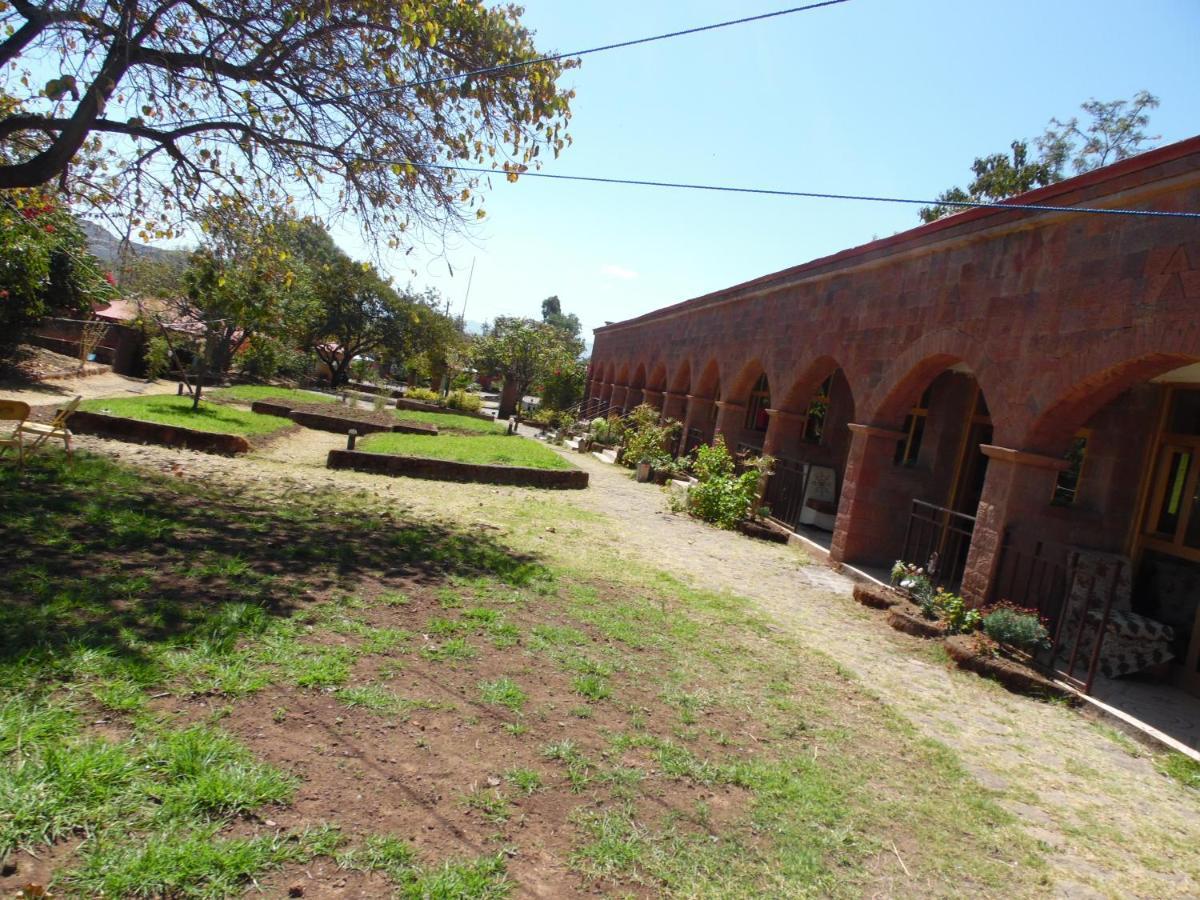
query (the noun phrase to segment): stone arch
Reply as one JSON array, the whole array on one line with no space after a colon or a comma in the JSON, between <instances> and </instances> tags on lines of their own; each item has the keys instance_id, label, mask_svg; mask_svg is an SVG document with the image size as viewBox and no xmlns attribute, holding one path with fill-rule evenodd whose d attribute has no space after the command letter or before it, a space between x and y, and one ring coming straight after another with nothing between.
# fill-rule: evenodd
<instances>
[{"instance_id":1,"label":"stone arch","mask_svg":"<svg viewBox=\"0 0 1200 900\"><path fill-rule=\"evenodd\" d=\"M719 399L721 395L721 381L719 365L715 359L709 359L702 370L691 391L693 395L707 399Z\"/></svg>"},{"instance_id":2,"label":"stone arch","mask_svg":"<svg viewBox=\"0 0 1200 900\"><path fill-rule=\"evenodd\" d=\"M666 389L667 370L664 363L659 362L651 372L646 381L645 388L661 392Z\"/></svg>"},{"instance_id":3,"label":"stone arch","mask_svg":"<svg viewBox=\"0 0 1200 900\"><path fill-rule=\"evenodd\" d=\"M644 363L639 363L636 368L629 384L630 388L644 388L646 381L646 367Z\"/></svg>"},{"instance_id":4,"label":"stone arch","mask_svg":"<svg viewBox=\"0 0 1200 900\"><path fill-rule=\"evenodd\" d=\"M691 366L689 360L683 360L678 366L668 388L674 393L687 395L691 389Z\"/></svg>"},{"instance_id":5,"label":"stone arch","mask_svg":"<svg viewBox=\"0 0 1200 900\"><path fill-rule=\"evenodd\" d=\"M737 375L730 383L724 394L724 399L736 402L743 402L743 398L748 395L760 377L767 374L761 359L755 357L742 365Z\"/></svg>"},{"instance_id":6,"label":"stone arch","mask_svg":"<svg viewBox=\"0 0 1200 900\"><path fill-rule=\"evenodd\" d=\"M1200 318L1184 326L1164 324L1155 328L1120 332L1107 340L1091 343L1063 356L1063 362L1031 379L1024 391L1024 417L1032 424L1017 440L1023 449L1053 451L1059 448L1071 430L1130 387L1200 359Z\"/></svg>"},{"instance_id":7,"label":"stone arch","mask_svg":"<svg viewBox=\"0 0 1200 900\"><path fill-rule=\"evenodd\" d=\"M795 377L787 391L781 394L777 404L778 409L801 414L806 412L814 393L828 377L843 368L834 357L826 355L819 357L811 362Z\"/></svg>"}]
</instances>

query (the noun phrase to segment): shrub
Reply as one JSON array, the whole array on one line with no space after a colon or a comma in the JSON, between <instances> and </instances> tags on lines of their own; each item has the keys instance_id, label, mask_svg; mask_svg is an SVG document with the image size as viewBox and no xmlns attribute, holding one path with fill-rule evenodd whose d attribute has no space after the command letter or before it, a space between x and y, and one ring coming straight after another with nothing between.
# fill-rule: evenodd
<instances>
[{"instance_id":1,"label":"shrub","mask_svg":"<svg viewBox=\"0 0 1200 900\"><path fill-rule=\"evenodd\" d=\"M736 475L733 460L723 442L719 441L714 445L697 447L694 469L698 482L687 491L687 508L689 513L720 528L731 529L754 512L757 504L760 479L764 471L769 471L771 460L765 457L740 474Z\"/></svg>"},{"instance_id":2,"label":"shrub","mask_svg":"<svg viewBox=\"0 0 1200 900\"><path fill-rule=\"evenodd\" d=\"M933 606L937 617L942 620L948 632L952 634L969 633L980 628L981 618L980 612L976 609L969 607L961 596L943 591L939 589L934 596Z\"/></svg>"},{"instance_id":3,"label":"shrub","mask_svg":"<svg viewBox=\"0 0 1200 900\"><path fill-rule=\"evenodd\" d=\"M665 464L669 457L666 449L681 427L678 422L671 421L659 424L659 411L648 405L643 404L636 408L630 418L630 422L623 438L624 452L622 458L626 466L633 467L643 461L649 461L657 467Z\"/></svg>"},{"instance_id":4,"label":"shrub","mask_svg":"<svg viewBox=\"0 0 1200 900\"><path fill-rule=\"evenodd\" d=\"M274 378L279 372L285 351L280 343L264 335L256 335L251 338L237 355L241 374L251 379L264 381Z\"/></svg>"},{"instance_id":5,"label":"shrub","mask_svg":"<svg viewBox=\"0 0 1200 900\"><path fill-rule=\"evenodd\" d=\"M1051 643L1048 631L1036 613L1016 607L1002 604L992 608L982 619L983 632L999 643L1030 651L1049 648Z\"/></svg>"},{"instance_id":6,"label":"shrub","mask_svg":"<svg viewBox=\"0 0 1200 900\"><path fill-rule=\"evenodd\" d=\"M596 442L604 444L611 444L619 441L625 430L625 425L620 419L599 417L592 420L588 430Z\"/></svg>"},{"instance_id":7,"label":"shrub","mask_svg":"<svg viewBox=\"0 0 1200 900\"><path fill-rule=\"evenodd\" d=\"M161 336L152 336L146 342L144 352L148 378L157 379L168 375L171 369L170 348L166 339Z\"/></svg>"},{"instance_id":8,"label":"shrub","mask_svg":"<svg viewBox=\"0 0 1200 900\"><path fill-rule=\"evenodd\" d=\"M408 399L441 405L442 401L441 397L437 392L430 389L418 387L410 387L405 392L405 397Z\"/></svg>"},{"instance_id":9,"label":"shrub","mask_svg":"<svg viewBox=\"0 0 1200 900\"><path fill-rule=\"evenodd\" d=\"M477 395L468 393L464 390L459 389L450 393L446 399L445 404L447 408L468 412L479 412L482 408L482 401Z\"/></svg>"}]
</instances>

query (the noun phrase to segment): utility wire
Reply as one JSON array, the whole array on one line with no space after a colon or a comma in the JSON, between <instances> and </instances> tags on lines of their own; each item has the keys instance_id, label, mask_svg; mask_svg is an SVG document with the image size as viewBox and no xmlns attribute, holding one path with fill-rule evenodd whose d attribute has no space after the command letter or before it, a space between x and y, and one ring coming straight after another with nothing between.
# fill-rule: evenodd
<instances>
[{"instance_id":1,"label":"utility wire","mask_svg":"<svg viewBox=\"0 0 1200 900\"><path fill-rule=\"evenodd\" d=\"M454 80L473 78L505 72L546 62L551 62L640 45L734 26L756 22L845 3L850 0L824 0L805 5L651 36L623 41L576 51L553 54L532 59L483 68L467 72L408 82L396 86L365 92L357 96L385 93L408 88L428 86Z\"/></svg>"},{"instance_id":2,"label":"utility wire","mask_svg":"<svg viewBox=\"0 0 1200 900\"><path fill-rule=\"evenodd\" d=\"M414 88L508 72L546 62L552 62L681 37L734 26L756 22L846 3L850 0L824 0L805 5L706 25L569 52L559 53L472 70L467 72L451 74L348 94L339 94L322 97L314 101L321 104L394 93ZM263 113L289 108L286 103L258 107Z\"/></svg>"},{"instance_id":3,"label":"utility wire","mask_svg":"<svg viewBox=\"0 0 1200 900\"><path fill-rule=\"evenodd\" d=\"M1191 219L1200 219L1200 212L1189 212L1070 206L989 201L928 200L883 196L783 190L594 176L555 174L534 171L512 172L503 170L398 160L383 160L359 157L360 162L395 165L409 165L420 168L476 174L526 177L575 182L677 189L815 199L845 200L930 206L946 206L964 208L991 208L1011 210Z\"/></svg>"}]
</instances>

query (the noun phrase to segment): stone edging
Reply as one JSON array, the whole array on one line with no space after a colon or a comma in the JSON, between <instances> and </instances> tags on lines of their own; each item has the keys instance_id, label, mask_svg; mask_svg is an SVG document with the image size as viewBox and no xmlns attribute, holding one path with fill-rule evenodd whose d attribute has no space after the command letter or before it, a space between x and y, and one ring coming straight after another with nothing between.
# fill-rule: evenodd
<instances>
[{"instance_id":1,"label":"stone edging","mask_svg":"<svg viewBox=\"0 0 1200 900\"><path fill-rule=\"evenodd\" d=\"M392 432L435 436L439 433L436 425L411 422L395 422L389 425L380 424L349 416L334 415L305 410L294 409L281 403L260 400L251 403L251 411L258 413L288 418L300 425L313 429L339 434L347 434L350 429L355 429L359 435L383 432Z\"/></svg>"},{"instance_id":2,"label":"stone edging","mask_svg":"<svg viewBox=\"0 0 1200 900\"><path fill-rule=\"evenodd\" d=\"M1013 692L1029 696L1045 698L1050 697L1063 699L1076 705L1080 700L1074 693L1051 681L1033 669L1007 658L979 651L976 645L977 637L973 635L955 635L946 638L943 643L946 650L958 667L995 680Z\"/></svg>"},{"instance_id":3,"label":"stone edging","mask_svg":"<svg viewBox=\"0 0 1200 900\"><path fill-rule=\"evenodd\" d=\"M397 477L408 477L457 482L468 482L565 489L585 489L588 485L588 472L576 469L568 470L466 463L431 458L335 449L330 451L327 460L327 467L333 469L345 469Z\"/></svg>"},{"instance_id":4,"label":"stone edging","mask_svg":"<svg viewBox=\"0 0 1200 900\"><path fill-rule=\"evenodd\" d=\"M72 432L137 443L150 443L205 452L230 455L250 452L251 443L243 436L201 431L184 427L168 425L86 411L76 411L68 418L69 426Z\"/></svg>"},{"instance_id":5,"label":"stone edging","mask_svg":"<svg viewBox=\"0 0 1200 900\"><path fill-rule=\"evenodd\" d=\"M888 588L859 582L853 586L853 597L855 601L870 608L881 610L887 610L905 600L900 594Z\"/></svg>"}]
</instances>

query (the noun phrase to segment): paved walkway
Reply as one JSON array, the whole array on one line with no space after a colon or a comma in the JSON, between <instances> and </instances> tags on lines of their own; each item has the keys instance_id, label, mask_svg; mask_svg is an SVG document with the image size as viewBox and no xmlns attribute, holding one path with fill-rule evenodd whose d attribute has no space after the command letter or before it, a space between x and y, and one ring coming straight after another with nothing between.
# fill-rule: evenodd
<instances>
[{"instance_id":1,"label":"paved walkway","mask_svg":"<svg viewBox=\"0 0 1200 900\"><path fill-rule=\"evenodd\" d=\"M697 585L749 597L797 632L805 643L828 654L929 737L955 749L969 769L1043 843L1050 868L1047 895L1078 897L1200 897L1200 795L1157 772L1150 754L1136 744L1064 706L1025 699L947 665L936 645L894 632L876 614L853 603L850 582L826 567L810 564L796 548L756 541L669 512L663 490L633 482L629 472L578 453L568 456L591 474L592 486L587 491L535 492L481 485L445 485L323 469L325 452L345 439L305 429L247 457L232 459L81 437L82 446L183 477L224 481L233 490L263 483L270 491L312 491L331 486L412 514L451 518L468 526L522 503L526 517L511 527L510 540L542 547L551 555L583 554L600 547L677 575ZM538 506L578 517L548 536L536 518Z\"/></svg>"}]
</instances>

